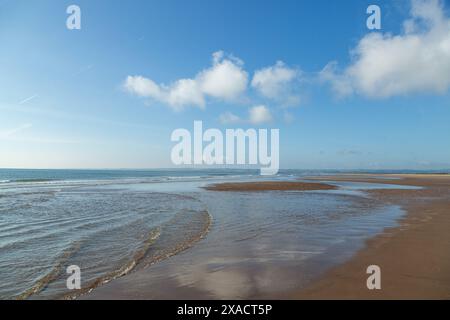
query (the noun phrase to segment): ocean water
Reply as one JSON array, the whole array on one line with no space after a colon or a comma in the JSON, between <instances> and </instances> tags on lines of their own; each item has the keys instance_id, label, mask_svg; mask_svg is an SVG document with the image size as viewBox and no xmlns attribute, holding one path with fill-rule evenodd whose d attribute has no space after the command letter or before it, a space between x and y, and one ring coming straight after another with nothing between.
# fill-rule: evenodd
<instances>
[{"instance_id":1,"label":"ocean water","mask_svg":"<svg viewBox=\"0 0 450 320\"><path fill-rule=\"evenodd\" d=\"M322 261L319 266L341 262L330 255L327 261L319 258L331 250L344 252L339 257L347 257L360 247L366 238L388 226L392 226L402 214L401 208L381 206L365 195L364 190L375 185L342 183L338 191L318 192L225 193L206 191L202 187L212 182L267 180L267 177L260 177L257 170L0 170L0 299L55 298L71 298L75 293L66 289L66 268L71 265L78 265L82 271L82 289L77 294L86 293L133 272L158 264L185 251L198 255L202 259L195 259L195 263L180 261L174 274L182 275L180 279L192 277L199 272L189 268L219 265L240 264L259 266L284 263L302 263L305 267L316 261ZM320 172L287 170L270 179L297 179L309 174L320 174ZM316 265L309 270L311 278L320 267ZM275 288L268 277L264 282L268 288ZM234 298L228 292L224 295L216 294L220 298ZM232 291L239 297L242 293Z\"/></svg>"}]
</instances>

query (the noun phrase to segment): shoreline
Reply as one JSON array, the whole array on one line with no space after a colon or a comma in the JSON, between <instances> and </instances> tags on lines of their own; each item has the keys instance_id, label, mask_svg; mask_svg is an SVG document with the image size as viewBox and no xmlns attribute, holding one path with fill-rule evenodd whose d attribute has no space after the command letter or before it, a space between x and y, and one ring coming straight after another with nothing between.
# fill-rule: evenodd
<instances>
[{"instance_id":1,"label":"shoreline","mask_svg":"<svg viewBox=\"0 0 450 320\"><path fill-rule=\"evenodd\" d=\"M399 205L406 210L406 216L399 221L399 226L386 229L380 234L367 240L364 247L351 258L342 264L332 268L305 288L288 293L279 298L292 299L450 299L450 293L450 217L450 175L411 175L382 175L378 179L376 175L348 175L313 177L307 180L362 182L423 187L416 190L392 189L376 189L367 191L372 197L387 203ZM365 269L370 265L378 265L381 269L381 290L368 290L366 286L368 275Z\"/></svg>"}]
</instances>

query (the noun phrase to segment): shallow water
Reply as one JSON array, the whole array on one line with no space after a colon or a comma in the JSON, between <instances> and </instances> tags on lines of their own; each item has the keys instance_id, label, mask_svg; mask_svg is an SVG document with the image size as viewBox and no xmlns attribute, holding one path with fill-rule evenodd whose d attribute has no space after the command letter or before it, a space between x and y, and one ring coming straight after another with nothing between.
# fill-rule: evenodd
<instances>
[{"instance_id":1,"label":"shallow water","mask_svg":"<svg viewBox=\"0 0 450 320\"><path fill-rule=\"evenodd\" d=\"M3 179L11 182L0 184L0 298L61 298L74 293L66 289L66 268L70 265L79 265L82 271L82 293L104 284L142 276L137 273L121 279L116 279L126 274L145 269L145 284L151 286L158 279L169 277L175 288L189 287L207 296L218 298L240 298L252 296L265 296L303 285L329 267L346 259L363 245L365 239L389 226L393 226L403 213L398 207L382 205L367 197L364 190L376 187L398 188L398 186L349 183L336 183L341 189L329 191L240 193L214 192L199 188L207 184L225 181L261 180L260 177L248 172L219 174L192 173L179 175L123 176L106 179L94 175L77 179L70 172L67 180L45 180L40 176L34 179ZM299 176L291 174L272 179L295 179ZM160 298L164 291L152 290L153 297ZM135 284L130 290L139 290L140 284ZM209 230L207 237L199 242ZM296 271L302 275L293 276Z\"/></svg>"},{"instance_id":2,"label":"shallow water","mask_svg":"<svg viewBox=\"0 0 450 320\"><path fill-rule=\"evenodd\" d=\"M316 192L248 192L236 193L198 190L190 193L191 196L198 198L206 205L213 218L213 224L207 236L189 250L153 266L130 275L98 289L85 298L205 299L252 299L277 297L289 291L303 287L331 267L346 260L363 246L365 240L389 226L394 226L403 213L399 207L380 204L367 196L347 195L344 189L343 194Z\"/></svg>"},{"instance_id":3,"label":"shallow water","mask_svg":"<svg viewBox=\"0 0 450 320\"><path fill-rule=\"evenodd\" d=\"M65 292L66 266L77 265L83 270L83 281L87 287L93 286L97 280L106 281L126 273L142 260L149 260L149 247L160 241L160 237L168 231L174 235L178 232L185 237L201 234L205 227L199 220L206 220L204 206L198 201L191 198L168 194L137 192L127 190L77 189L67 190L12 194L1 199L0 246L0 298L25 298L37 293L46 296L56 296ZM185 240L176 238L176 243L171 244L170 239L163 249L169 253L170 247L182 245Z\"/></svg>"}]
</instances>

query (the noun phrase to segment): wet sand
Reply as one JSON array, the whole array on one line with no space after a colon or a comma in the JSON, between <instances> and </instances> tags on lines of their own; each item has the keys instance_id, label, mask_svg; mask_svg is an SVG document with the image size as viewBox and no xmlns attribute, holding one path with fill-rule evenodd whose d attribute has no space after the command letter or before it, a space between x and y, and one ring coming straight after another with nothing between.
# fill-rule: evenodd
<instances>
[{"instance_id":1,"label":"wet sand","mask_svg":"<svg viewBox=\"0 0 450 320\"><path fill-rule=\"evenodd\" d=\"M295 279L305 276L301 268L277 262L270 271L261 272L252 264L235 263L231 260L220 260L211 264L207 259L212 254L208 248L215 238L211 235L197 247L201 253L192 255L190 251L157 264L150 269L134 273L110 283L81 298L90 299L216 299L217 295L210 294L216 290L221 291L219 297L232 299L267 298L274 299L450 299L450 175L341 175L313 177L296 182L227 183L208 187L209 190L222 191L311 190L328 190L337 188L331 183L341 181L352 181L394 185L421 186L423 189L377 189L365 190L375 202L400 206L407 212L397 227L386 229L380 234L366 241L366 245L348 260L320 274L305 286L290 286L285 282L280 281L281 290L266 296L248 289L253 287L245 279L283 279L287 277L295 284ZM366 286L366 267L374 264L381 267L382 290L368 290ZM200 261L199 268L190 268L194 261ZM239 247L245 248L246 242L240 242ZM203 284L208 284L210 290L204 290ZM263 263L259 267L266 267L268 263ZM219 244L226 244L220 239Z\"/></svg>"},{"instance_id":2,"label":"wet sand","mask_svg":"<svg viewBox=\"0 0 450 320\"><path fill-rule=\"evenodd\" d=\"M205 189L212 191L244 192L276 191L285 191L292 190L301 191L324 190L333 190L338 188L332 185L321 183L296 182L284 181L262 181L260 182L254 182L232 183L224 183L216 184L205 187Z\"/></svg>"},{"instance_id":3,"label":"wet sand","mask_svg":"<svg viewBox=\"0 0 450 320\"><path fill-rule=\"evenodd\" d=\"M385 230L385 232L367 241L365 248L361 250L349 261L332 269L319 279L304 290L288 293L281 298L300 299L450 299L450 175L385 175L381 176L365 175L347 175L331 177L315 177L323 181L351 181L384 183L401 185L422 186L421 190L403 190L395 189L372 190L368 191L372 196L381 201L399 205L408 211L398 227ZM366 270L367 266L376 264L381 267L381 290L368 290L366 286L367 277Z\"/></svg>"},{"instance_id":4,"label":"wet sand","mask_svg":"<svg viewBox=\"0 0 450 320\"><path fill-rule=\"evenodd\" d=\"M450 175L442 174L368 175L364 174L350 174L346 175L310 177L306 180L317 180L329 182L359 182L423 187L417 190L391 189L378 189L366 191L379 202L399 205L407 211L407 216L400 221L400 226L388 229L381 234L367 241L365 248L361 250L349 261L332 269L305 289L287 293L279 298L298 299L450 299ZM216 191L251 191L274 190L324 190L331 189L329 184L322 183L318 184L278 182L220 184L207 188ZM368 276L366 270L369 265L377 265L381 268L382 290L368 290L366 284Z\"/></svg>"}]
</instances>

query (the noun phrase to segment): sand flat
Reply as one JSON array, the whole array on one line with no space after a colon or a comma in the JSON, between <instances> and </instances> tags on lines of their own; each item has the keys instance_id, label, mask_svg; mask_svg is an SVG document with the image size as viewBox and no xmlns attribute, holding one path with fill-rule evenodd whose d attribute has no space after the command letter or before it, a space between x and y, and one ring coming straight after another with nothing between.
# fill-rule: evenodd
<instances>
[{"instance_id":1,"label":"sand flat","mask_svg":"<svg viewBox=\"0 0 450 320\"><path fill-rule=\"evenodd\" d=\"M289 181L259 181L257 182L250 182L228 183L224 183L216 184L205 187L205 189L213 191L243 192L273 191L282 191L295 190L300 191L323 190L333 190L338 188L332 185L321 183L316 183Z\"/></svg>"}]
</instances>

